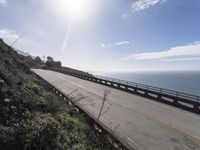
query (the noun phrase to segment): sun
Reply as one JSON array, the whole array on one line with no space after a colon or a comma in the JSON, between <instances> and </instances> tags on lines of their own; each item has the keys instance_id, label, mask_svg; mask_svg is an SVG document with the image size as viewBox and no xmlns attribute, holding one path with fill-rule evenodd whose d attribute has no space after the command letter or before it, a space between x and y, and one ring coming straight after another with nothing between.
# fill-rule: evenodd
<instances>
[{"instance_id":1,"label":"sun","mask_svg":"<svg viewBox=\"0 0 200 150\"><path fill-rule=\"evenodd\" d=\"M83 13L84 9L86 9L88 4L87 5L88 1L86 0L68 0L68 4L69 10L70 8L72 12L77 13Z\"/></svg>"},{"instance_id":2,"label":"sun","mask_svg":"<svg viewBox=\"0 0 200 150\"><path fill-rule=\"evenodd\" d=\"M56 0L55 3L56 4L55 7L57 7L57 8L60 12L66 14L64 13L69 13L74 16L78 17L82 17L88 13L89 8L90 4L89 1L91 0Z\"/></svg>"}]
</instances>

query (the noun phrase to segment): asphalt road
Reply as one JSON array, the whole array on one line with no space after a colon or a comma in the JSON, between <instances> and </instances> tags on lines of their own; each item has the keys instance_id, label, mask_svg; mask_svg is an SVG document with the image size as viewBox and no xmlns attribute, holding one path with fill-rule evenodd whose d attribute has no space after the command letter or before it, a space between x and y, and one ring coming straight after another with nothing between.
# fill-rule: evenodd
<instances>
[{"instance_id":1,"label":"asphalt road","mask_svg":"<svg viewBox=\"0 0 200 150\"><path fill-rule=\"evenodd\" d=\"M105 89L106 90L110 91L106 101L100 118L100 122L111 131L117 135L121 140L132 147L132 149L145 150L200 150L200 115L195 114L164 104L157 102L135 95L125 92L88 81L77 78L59 73L56 72L38 69L33 69L33 71L59 90L66 95L67 95L78 105L97 119L99 113L102 102L104 98Z\"/></svg>"}]
</instances>

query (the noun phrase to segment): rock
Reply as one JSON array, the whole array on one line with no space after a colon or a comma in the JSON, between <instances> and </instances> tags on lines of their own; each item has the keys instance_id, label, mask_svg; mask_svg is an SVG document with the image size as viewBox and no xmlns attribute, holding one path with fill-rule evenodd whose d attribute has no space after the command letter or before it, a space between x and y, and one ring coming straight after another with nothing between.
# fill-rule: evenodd
<instances>
[{"instance_id":1,"label":"rock","mask_svg":"<svg viewBox=\"0 0 200 150\"><path fill-rule=\"evenodd\" d=\"M4 99L4 101L7 105L8 104L12 101L9 99Z\"/></svg>"},{"instance_id":2,"label":"rock","mask_svg":"<svg viewBox=\"0 0 200 150\"><path fill-rule=\"evenodd\" d=\"M0 79L0 85L4 84L5 83L4 80Z\"/></svg>"}]
</instances>

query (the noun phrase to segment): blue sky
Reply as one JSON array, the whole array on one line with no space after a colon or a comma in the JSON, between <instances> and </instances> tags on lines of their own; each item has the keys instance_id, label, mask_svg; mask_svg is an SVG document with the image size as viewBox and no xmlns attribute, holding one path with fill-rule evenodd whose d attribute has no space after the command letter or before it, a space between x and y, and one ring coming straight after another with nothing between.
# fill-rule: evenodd
<instances>
[{"instance_id":1,"label":"blue sky","mask_svg":"<svg viewBox=\"0 0 200 150\"><path fill-rule=\"evenodd\" d=\"M28 52L33 55L46 56L52 56L57 60L61 60L63 65L83 70L110 71L167 70L200 70L200 6L200 0L0 0L0 37L10 44L21 35L26 34L23 38L16 43L14 47L22 50Z\"/></svg>"}]
</instances>

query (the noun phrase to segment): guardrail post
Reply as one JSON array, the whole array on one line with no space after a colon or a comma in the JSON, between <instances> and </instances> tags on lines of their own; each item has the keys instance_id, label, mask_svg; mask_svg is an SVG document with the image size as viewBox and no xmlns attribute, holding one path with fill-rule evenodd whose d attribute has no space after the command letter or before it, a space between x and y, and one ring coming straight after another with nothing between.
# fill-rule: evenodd
<instances>
[{"instance_id":1,"label":"guardrail post","mask_svg":"<svg viewBox=\"0 0 200 150\"><path fill-rule=\"evenodd\" d=\"M163 100L161 98L161 94L158 94L157 96L158 100Z\"/></svg>"},{"instance_id":2,"label":"guardrail post","mask_svg":"<svg viewBox=\"0 0 200 150\"><path fill-rule=\"evenodd\" d=\"M200 113L200 104L195 103L194 105L193 103L193 107L195 112Z\"/></svg>"},{"instance_id":3,"label":"guardrail post","mask_svg":"<svg viewBox=\"0 0 200 150\"><path fill-rule=\"evenodd\" d=\"M111 85L113 88L114 84L113 86L113 81L111 81Z\"/></svg>"},{"instance_id":4,"label":"guardrail post","mask_svg":"<svg viewBox=\"0 0 200 150\"><path fill-rule=\"evenodd\" d=\"M178 92L176 92L176 97L177 98L173 99L173 103L176 105L178 105Z\"/></svg>"},{"instance_id":5,"label":"guardrail post","mask_svg":"<svg viewBox=\"0 0 200 150\"><path fill-rule=\"evenodd\" d=\"M118 83L116 83L118 88L120 88L120 84Z\"/></svg>"},{"instance_id":6,"label":"guardrail post","mask_svg":"<svg viewBox=\"0 0 200 150\"><path fill-rule=\"evenodd\" d=\"M178 105L178 97L174 98L176 99L173 99L174 104L177 105Z\"/></svg>"},{"instance_id":7,"label":"guardrail post","mask_svg":"<svg viewBox=\"0 0 200 150\"><path fill-rule=\"evenodd\" d=\"M148 93L148 91L146 89L144 94L147 96L149 96Z\"/></svg>"},{"instance_id":8,"label":"guardrail post","mask_svg":"<svg viewBox=\"0 0 200 150\"><path fill-rule=\"evenodd\" d=\"M145 95L148 96L148 88L150 87L147 86L145 91Z\"/></svg>"},{"instance_id":9,"label":"guardrail post","mask_svg":"<svg viewBox=\"0 0 200 150\"><path fill-rule=\"evenodd\" d=\"M125 85L125 90L128 91L128 85Z\"/></svg>"}]
</instances>

